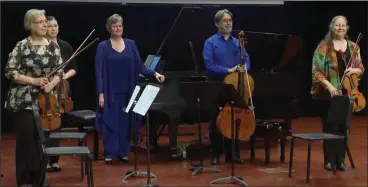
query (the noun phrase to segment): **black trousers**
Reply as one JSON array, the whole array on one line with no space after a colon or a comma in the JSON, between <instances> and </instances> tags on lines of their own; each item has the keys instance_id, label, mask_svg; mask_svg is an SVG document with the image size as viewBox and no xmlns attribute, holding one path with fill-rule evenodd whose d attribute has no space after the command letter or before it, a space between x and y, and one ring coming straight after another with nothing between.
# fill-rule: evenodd
<instances>
[{"instance_id":1,"label":"black trousers","mask_svg":"<svg viewBox=\"0 0 368 187\"><path fill-rule=\"evenodd\" d=\"M324 160L325 164L329 163L333 164L334 161L337 164L344 163L346 151L346 144L344 140L324 140L323 142L323 146ZM345 135L346 124L333 124L327 123L327 117L330 104L330 100L323 100L325 101L320 101L321 106L321 110L320 117L322 121L323 128L323 132L328 133L340 135Z\"/></svg>"},{"instance_id":2,"label":"black trousers","mask_svg":"<svg viewBox=\"0 0 368 187\"><path fill-rule=\"evenodd\" d=\"M42 148L37 129L32 110L24 110L22 111L11 113L13 121L16 126L16 151L15 155L16 165L16 177L17 185L32 185L39 186L38 183L40 178L41 172L42 152Z\"/></svg>"},{"instance_id":3,"label":"black trousers","mask_svg":"<svg viewBox=\"0 0 368 187\"><path fill-rule=\"evenodd\" d=\"M60 141L55 139L49 139L50 135L50 133L46 132L45 131L45 135L47 139L48 145L48 146L53 147L59 147L60 145ZM49 162L47 162L51 165L55 163L58 163L59 159L59 156L50 156L49 158Z\"/></svg>"}]
</instances>

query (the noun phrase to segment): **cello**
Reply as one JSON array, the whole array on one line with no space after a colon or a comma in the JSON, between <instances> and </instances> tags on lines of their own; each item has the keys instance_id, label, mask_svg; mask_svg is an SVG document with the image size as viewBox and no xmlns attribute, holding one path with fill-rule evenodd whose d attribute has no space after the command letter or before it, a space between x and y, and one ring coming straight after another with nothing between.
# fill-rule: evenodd
<instances>
[{"instance_id":1,"label":"cello","mask_svg":"<svg viewBox=\"0 0 368 187\"><path fill-rule=\"evenodd\" d=\"M366 107L366 101L363 94L360 92L358 88L359 84L359 80L360 80L357 74L353 74L349 76L344 73L340 83L339 90L341 91L341 95L346 96L347 96L353 99L353 112L358 112L362 110ZM361 33L359 33L356 43L356 45L353 50L351 54L350 58L346 66L346 69L351 68L356 68L356 66L354 62L353 64L353 59L356 60L354 56L358 47L357 47L361 37ZM345 58L344 54L340 53L342 57L342 59L346 59Z\"/></svg>"},{"instance_id":2,"label":"cello","mask_svg":"<svg viewBox=\"0 0 368 187\"><path fill-rule=\"evenodd\" d=\"M224 136L228 138L232 139L232 133L229 121L233 119L235 124L239 123L238 139L246 139L253 135L256 127L256 123L252 98L252 94L254 89L254 81L252 76L248 75L248 71L245 65L244 54L244 44L247 40L243 31L240 31L238 35L239 40L240 54L240 67L245 67L245 72L241 71L232 73L227 75L222 83L228 84L232 84L239 93L249 107L248 109L234 108L234 116L231 115L231 107L228 102L220 111L216 122L216 126L219 132Z\"/></svg>"},{"instance_id":3,"label":"cello","mask_svg":"<svg viewBox=\"0 0 368 187\"><path fill-rule=\"evenodd\" d=\"M60 104L58 101L58 97L50 93L52 92L47 93L43 90L41 90L38 95L38 102L40 119L43 130L48 131L54 131L61 128L61 120L60 115L61 117L60 108ZM61 64L47 75L45 76L49 81L56 73L61 69L62 69L75 57L90 46L93 43L99 40L99 38L97 38L90 43L85 47L82 50L78 51L90 36L95 30L95 28L87 37L84 41L70 58L65 62Z\"/></svg>"}]
</instances>

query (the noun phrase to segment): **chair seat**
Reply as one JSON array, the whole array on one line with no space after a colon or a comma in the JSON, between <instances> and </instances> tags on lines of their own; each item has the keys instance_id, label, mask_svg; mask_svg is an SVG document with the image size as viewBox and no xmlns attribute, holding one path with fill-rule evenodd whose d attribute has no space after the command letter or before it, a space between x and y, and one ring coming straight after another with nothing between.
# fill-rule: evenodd
<instances>
[{"instance_id":1,"label":"chair seat","mask_svg":"<svg viewBox=\"0 0 368 187\"><path fill-rule=\"evenodd\" d=\"M73 155L79 155L79 156L83 155L87 155L91 153L91 152L88 147L82 146L74 146L72 147L47 147L45 150L46 154L49 156L56 156Z\"/></svg>"},{"instance_id":2,"label":"chair seat","mask_svg":"<svg viewBox=\"0 0 368 187\"><path fill-rule=\"evenodd\" d=\"M87 121L94 120L95 118L96 113L94 111L88 110L80 110L76 111L72 111L64 114L70 119L75 120L83 120Z\"/></svg>"},{"instance_id":3,"label":"chair seat","mask_svg":"<svg viewBox=\"0 0 368 187\"><path fill-rule=\"evenodd\" d=\"M54 133L51 133L50 135L50 139L85 139L87 135L87 133L81 132L58 132Z\"/></svg>"},{"instance_id":4,"label":"chair seat","mask_svg":"<svg viewBox=\"0 0 368 187\"><path fill-rule=\"evenodd\" d=\"M293 134L292 137L308 140L321 140L338 139L344 139L344 136L337 135L333 134L325 133L308 133L306 134Z\"/></svg>"}]
</instances>

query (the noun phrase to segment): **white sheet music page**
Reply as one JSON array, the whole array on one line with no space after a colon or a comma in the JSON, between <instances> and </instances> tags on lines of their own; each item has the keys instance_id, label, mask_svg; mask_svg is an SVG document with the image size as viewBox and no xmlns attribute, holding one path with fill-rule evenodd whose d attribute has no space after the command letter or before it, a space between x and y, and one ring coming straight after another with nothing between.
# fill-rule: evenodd
<instances>
[{"instance_id":1,"label":"white sheet music page","mask_svg":"<svg viewBox=\"0 0 368 187\"><path fill-rule=\"evenodd\" d=\"M130 100L127 107L126 106L125 112L128 113L132 105L140 90L140 86L136 85L135 89L134 90Z\"/></svg>"},{"instance_id":2,"label":"white sheet music page","mask_svg":"<svg viewBox=\"0 0 368 187\"><path fill-rule=\"evenodd\" d=\"M133 109L134 112L144 116L150 107L158 93L160 89L160 88L155 86L149 85L147 85L143 91L143 92L140 97L140 98Z\"/></svg>"}]
</instances>

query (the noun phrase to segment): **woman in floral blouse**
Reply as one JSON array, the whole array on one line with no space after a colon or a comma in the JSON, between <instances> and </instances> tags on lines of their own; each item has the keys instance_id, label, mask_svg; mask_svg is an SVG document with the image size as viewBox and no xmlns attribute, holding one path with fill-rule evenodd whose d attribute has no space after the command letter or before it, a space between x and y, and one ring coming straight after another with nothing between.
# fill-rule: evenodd
<instances>
[{"instance_id":1,"label":"woman in floral blouse","mask_svg":"<svg viewBox=\"0 0 368 187\"><path fill-rule=\"evenodd\" d=\"M313 98L320 100L321 106L321 112L320 116L323 123L323 132L335 134L344 134L344 127L340 127L336 125L327 123L326 120L330 103L330 99L334 96L343 94L338 89L340 85L340 81L344 74L348 76L355 74L361 77L364 71L364 69L360 54L360 49L358 45L350 40L347 35L348 27L348 20L343 16L335 16L330 23L328 32L325 38L320 43L315 51L313 58L312 73L313 82L311 91ZM325 169L331 171L332 169L332 165L336 165L338 169L344 171L347 169L344 163L346 148L343 140L324 140L323 145L324 159ZM352 55L353 55L352 61L353 67L346 68L347 63ZM353 51L355 47L357 51ZM331 162L336 161L336 164Z\"/></svg>"},{"instance_id":2,"label":"woman in floral blouse","mask_svg":"<svg viewBox=\"0 0 368 187\"><path fill-rule=\"evenodd\" d=\"M41 151L41 146L32 109L33 108L38 109L38 94L41 90L57 96L53 88L59 83L62 76L62 71L59 71L56 76L49 80L44 77L56 68L62 61L59 46L55 43L46 39L47 23L44 10L31 9L25 14L24 23L24 27L29 33L29 37L17 42L13 50L9 55L8 62L5 69L5 75L11 82L5 107L12 113L13 121L16 126L16 177L18 186L31 185L36 186L40 177Z\"/></svg>"}]
</instances>

